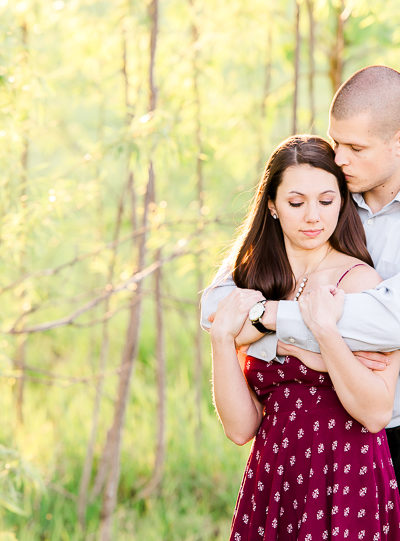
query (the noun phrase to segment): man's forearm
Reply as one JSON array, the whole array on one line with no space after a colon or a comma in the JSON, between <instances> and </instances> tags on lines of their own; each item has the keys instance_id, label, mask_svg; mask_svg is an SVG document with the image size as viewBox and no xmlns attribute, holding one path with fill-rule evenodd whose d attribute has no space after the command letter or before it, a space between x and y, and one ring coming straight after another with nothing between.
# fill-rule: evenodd
<instances>
[{"instance_id":1,"label":"man's forearm","mask_svg":"<svg viewBox=\"0 0 400 541\"><path fill-rule=\"evenodd\" d=\"M383 282L375 289L360 293L346 295L343 315L338 324L338 329L352 351L391 351L400 347L400 274L392 278ZM277 319L277 331L278 339L310 351L319 352L319 347L317 342L302 320L297 302L282 300L279 304Z\"/></svg>"},{"instance_id":2,"label":"man's forearm","mask_svg":"<svg viewBox=\"0 0 400 541\"><path fill-rule=\"evenodd\" d=\"M219 302L229 294L236 286L230 274L227 275L227 267L222 267L212 283L204 292L201 298L201 325L204 330L209 331L211 327L211 323L208 318L216 312ZM264 360L269 361L276 357L276 349L277 339L275 334L271 335L261 336L261 338L249 346L248 354ZM268 316L272 313L267 309ZM220 280L223 275L224 279Z\"/></svg>"},{"instance_id":3,"label":"man's forearm","mask_svg":"<svg viewBox=\"0 0 400 541\"><path fill-rule=\"evenodd\" d=\"M354 351L389 351L400 348L400 274L381 283L376 289L356 294L348 294L345 298L345 308L341 319L338 324L338 328L350 349ZM274 349L277 339L314 352L319 352L318 343L304 323L300 314L298 303L291 301L280 301L276 320L277 336L265 336L250 346L248 353L266 360L270 360L275 357ZM214 281L212 285L205 290L201 300L202 312L202 327L207 330L211 327L208 317L215 312L220 300L230 293L235 286L232 278L229 274L224 281Z\"/></svg>"},{"instance_id":4,"label":"man's forearm","mask_svg":"<svg viewBox=\"0 0 400 541\"><path fill-rule=\"evenodd\" d=\"M204 291L201 298L201 318L200 322L201 326L204 330L209 331L211 327L211 322L209 321L209 317L216 312L219 302L233 291L236 287L227 264L223 262L217 274L210 285Z\"/></svg>"}]
</instances>

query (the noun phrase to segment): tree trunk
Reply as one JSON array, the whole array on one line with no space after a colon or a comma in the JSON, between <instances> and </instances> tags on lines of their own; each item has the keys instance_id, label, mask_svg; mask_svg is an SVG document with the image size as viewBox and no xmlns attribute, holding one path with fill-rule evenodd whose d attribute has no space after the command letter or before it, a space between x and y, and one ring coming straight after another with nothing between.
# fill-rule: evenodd
<instances>
[{"instance_id":1,"label":"tree trunk","mask_svg":"<svg viewBox=\"0 0 400 541\"><path fill-rule=\"evenodd\" d=\"M126 334L125 344L120 365L118 389L112 425L108 433L104 453L107 466L107 472L103 494L100 528L100 541L112 541L112 516L116 505L120 468L120 452L122 440L122 433L134 364L138 350L138 341L140 331L143 281L139 281L132 302ZM154 175L152 163L150 161L149 176L145 199L143 225L146 229L148 218L148 212L151 201L150 197L154 190ZM146 242L147 234L143 233L139 248L139 260L138 269L143 269L146 253Z\"/></svg>"},{"instance_id":2,"label":"tree trunk","mask_svg":"<svg viewBox=\"0 0 400 541\"><path fill-rule=\"evenodd\" d=\"M106 319L102 325L102 340L99 365L99 376L96 388L92 419L92 424L91 431L81 478L77 505L78 517L82 529L85 529L85 524L88 495L88 491L93 465L94 449L97 436L100 414L100 408L104 385L104 376L107 363L109 348L109 343L108 320ZM113 237L114 245L108 270L107 283L113 283L114 271L118 247L118 243L124 207L125 196L127 187L125 186L122 191L118 207L114 233ZM105 316L109 312L111 298L109 297L105 300L103 312Z\"/></svg>"},{"instance_id":3,"label":"tree trunk","mask_svg":"<svg viewBox=\"0 0 400 541\"><path fill-rule=\"evenodd\" d=\"M198 47L199 35L199 31L196 22L196 6L194 0L188 0L192 10L192 24L191 28L192 44L192 78L195 112L195 136L197 156L196 157L196 184L198 216L198 226L201 231L203 227L204 187L203 170L203 155L204 151L203 147L201 117L201 101L199 87L199 77L200 73L199 64L199 51ZM196 411L197 420L195 434L198 443L201 439L202 413L201 415L202 395L202 377L204 360L203 359L203 333L199 325L197 325L195 344L194 367L194 380ZM196 281L196 296L204 287L203 267L201 254L195 255ZM199 323L200 320L200 306L198 305L196 309L196 318Z\"/></svg>"},{"instance_id":4,"label":"tree trunk","mask_svg":"<svg viewBox=\"0 0 400 541\"><path fill-rule=\"evenodd\" d=\"M344 48L344 26L350 14L350 10L346 10L344 0L340 0L340 4L336 10L336 28L335 41L329 60L329 76L332 88L332 93L334 94L341 84L343 77L343 68L344 62L343 58Z\"/></svg>"},{"instance_id":5,"label":"tree trunk","mask_svg":"<svg viewBox=\"0 0 400 541\"><path fill-rule=\"evenodd\" d=\"M267 111L267 102L271 87L272 54L272 31L271 26L269 23L265 30L267 34L267 38L264 69L264 81L260 105L260 119L258 133L258 153L256 177L259 177L266 161L265 150L263 142L264 140L264 128Z\"/></svg>"},{"instance_id":6,"label":"tree trunk","mask_svg":"<svg viewBox=\"0 0 400 541\"><path fill-rule=\"evenodd\" d=\"M129 317L124 348L121 361L117 395L112 425L108 433L105 451L109 460L109 464L103 496L100 527L100 541L112 541L112 518L117 501L117 493L120 470L120 453L122 441L122 434L131 381L134 365L138 350L138 343L141 319L142 293L143 286L140 280L133 296ZM154 79L155 51L156 53L158 25L158 0L151 0L149 7L149 12L151 24L150 44L149 79L149 112L153 112L156 107L157 96ZM148 170L148 181L144 201L142 226L144 231L139 243L137 270L144 269L147 248L146 244L148 217L150 206L154 200L155 188L155 176L152 158L150 159Z\"/></svg>"},{"instance_id":7,"label":"tree trunk","mask_svg":"<svg viewBox=\"0 0 400 541\"><path fill-rule=\"evenodd\" d=\"M14 368L18 375L15 385L16 415L17 423L21 425L24 419L23 410L25 375L25 363L26 357L27 337L23 335L16 338L16 349L14 359ZM23 129L22 140L22 148L20 160L21 173L20 182L20 190L21 212L25 217L28 212L28 196L27 192L28 174L29 146L28 127L25 125ZM21 42L23 50L22 61L26 69L28 62L28 27L25 20L21 26ZM26 274L26 257L25 246L23 245L20 256L20 264L19 273L21 277ZM24 304L26 297L26 290L23 286L19 294L20 299L21 311L25 312Z\"/></svg>"},{"instance_id":8,"label":"tree trunk","mask_svg":"<svg viewBox=\"0 0 400 541\"><path fill-rule=\"evenodd\" d=\"M88 492L93 465L94 449L98 430L100 407L104 384L104 373L106 368L109 348L109 341L108 322L105 318L102 328L102 342L100 355L99 370L100 376L97 384L93 414L91 433L88 445L86 457L82 475L78 500L78 516L82 529L85 525L85 518L88 496ZM113 280L118 247L118 242L127 194L131 197L131 216L132 230L136 231L137 227L136 210L136 198L133 173L130 168L130 161L131 155L128 151L127 162L127 179L119 200L113 238L113 250L108 272L107 282L111 284ZM123 86L125 110L125 122L128 129L133 117L133 109L129 94L128 53L126 19L122 19L121 26L122 59L121 70L123 81ZM108 447L109 443L107 439L106 447L100 461L91 497L91 501L98 495L103 488L109 464L110 451ZM109 310L111 298L106 299L103 312L105 316Z\"/></svg>"},{"instance_id":9,"label":"tree trunk","mask_svg":"<svg viewBox=\"0 0 400 541\"><path fill-rule=\"evenodd\" d=\"M162 299L162 266L160 265L154 274L155 282L154 293L155 309L156 347L156 368L158 399L157 417L158 423L156 453L152 477L146 486L140 492L137 497L145 499L161 486L165 457L166 409L166 365L163 312ZM161 262L161 248L156 253L156 261Z\"/></svg>"},{"instance_id":10,"label":"tree trunk","mask_svg":"<svg viewBox=\"0 0 400 541\"><path fill-rule=\"evenodd\" d=\"M315 24L314 15L314 0L307 0L307 7L309 23L309 69L308 80L309 98L310 114L309 129L310 133L313 133L315 126L315 95L314 90L315 68L314 54L315 46L315 37L314 28Z\"/></svg>"},{"instance_id":11,"label":"tree trunk","mask_svg":"<svg viewBox=\"0 0 400 541\"><path fill-rule=\"evenodd\" d=\"M16 417L18 425L22 425L24 421L23 408L24 394L25 372L26 347L27 341L27 335L21 335L16 338L16 349L13 362L13 367L18 377L16 378L14 391L16 411ZM24 295L20 295L23 301Z\"/></svg>"},{"instance_id":12,"label":"tree trunk","mask_svg":"<svg viewBox=\"0 0 400 541\"><path fill-rule=\"evenodd\" d=\"M299 0L295 0L295 45L294 68L294 81L293 104L292 129L293 134L297 133L298 128L297 125L298 93L299 79L299 70L300 48L301 41L300 28L300 5Z\"/></svg>"}]
</instances>

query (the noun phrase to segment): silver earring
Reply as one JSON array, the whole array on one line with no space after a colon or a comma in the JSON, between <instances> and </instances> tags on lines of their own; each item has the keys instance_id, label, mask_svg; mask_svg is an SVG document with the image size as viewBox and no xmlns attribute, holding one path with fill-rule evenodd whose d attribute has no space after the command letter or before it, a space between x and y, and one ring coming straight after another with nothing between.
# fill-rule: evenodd
<instances>
[{"instance_id":1,"label":"silver earring","mask_svg":"<svg viewBox=\"0 0 400 541\"><path fill-rule=\"evenodd\" d=\"M273 214L272 215L273 219L277 220L278 218L277 214L275 213Z\"/></svg>"}]
</instances>

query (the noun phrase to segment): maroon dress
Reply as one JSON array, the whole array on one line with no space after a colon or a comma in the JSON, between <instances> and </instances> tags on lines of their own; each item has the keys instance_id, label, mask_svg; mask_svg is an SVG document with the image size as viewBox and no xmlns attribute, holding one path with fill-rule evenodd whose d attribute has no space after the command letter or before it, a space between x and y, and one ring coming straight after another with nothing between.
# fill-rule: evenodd
<instances>
[{"instance_id":1,"label":"maroon dress","mask_svg":"<svg viewBox=\"0 0 400 541\"><path fill-rule=\"evenodd\" d=\"M340 403L328 374L309 369L296 357L286 357L285 363L267 362L248 356L245 368L245 377L265 408L265 413L252 447L239 492L232 524L230 541L313 541L331 540L400 541L400 499L384 429L374 435L350 416Z\"/></svg>"}]
</instances>

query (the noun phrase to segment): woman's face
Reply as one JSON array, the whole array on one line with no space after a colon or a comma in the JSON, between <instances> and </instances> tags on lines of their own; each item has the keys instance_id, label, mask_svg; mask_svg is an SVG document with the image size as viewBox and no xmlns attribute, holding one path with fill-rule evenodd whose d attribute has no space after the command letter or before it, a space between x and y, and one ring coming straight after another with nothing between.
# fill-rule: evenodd
<instances>
[{"instance_id":1,"label":"woman's face","mask_svg":"<svg viewBox=\"0 0 400 541\"><path fill-rule=\"evenodd\" d=\"M270 201L268 205L272 214L277 213L284 236L286 249L303 250L314 249L326 243L333 233L337 224L341 203L341 198L336 176L321 169L304 164L290 167L283 172L281 183L278 188L275 202Z\"/></svg>"}]
</instances>

